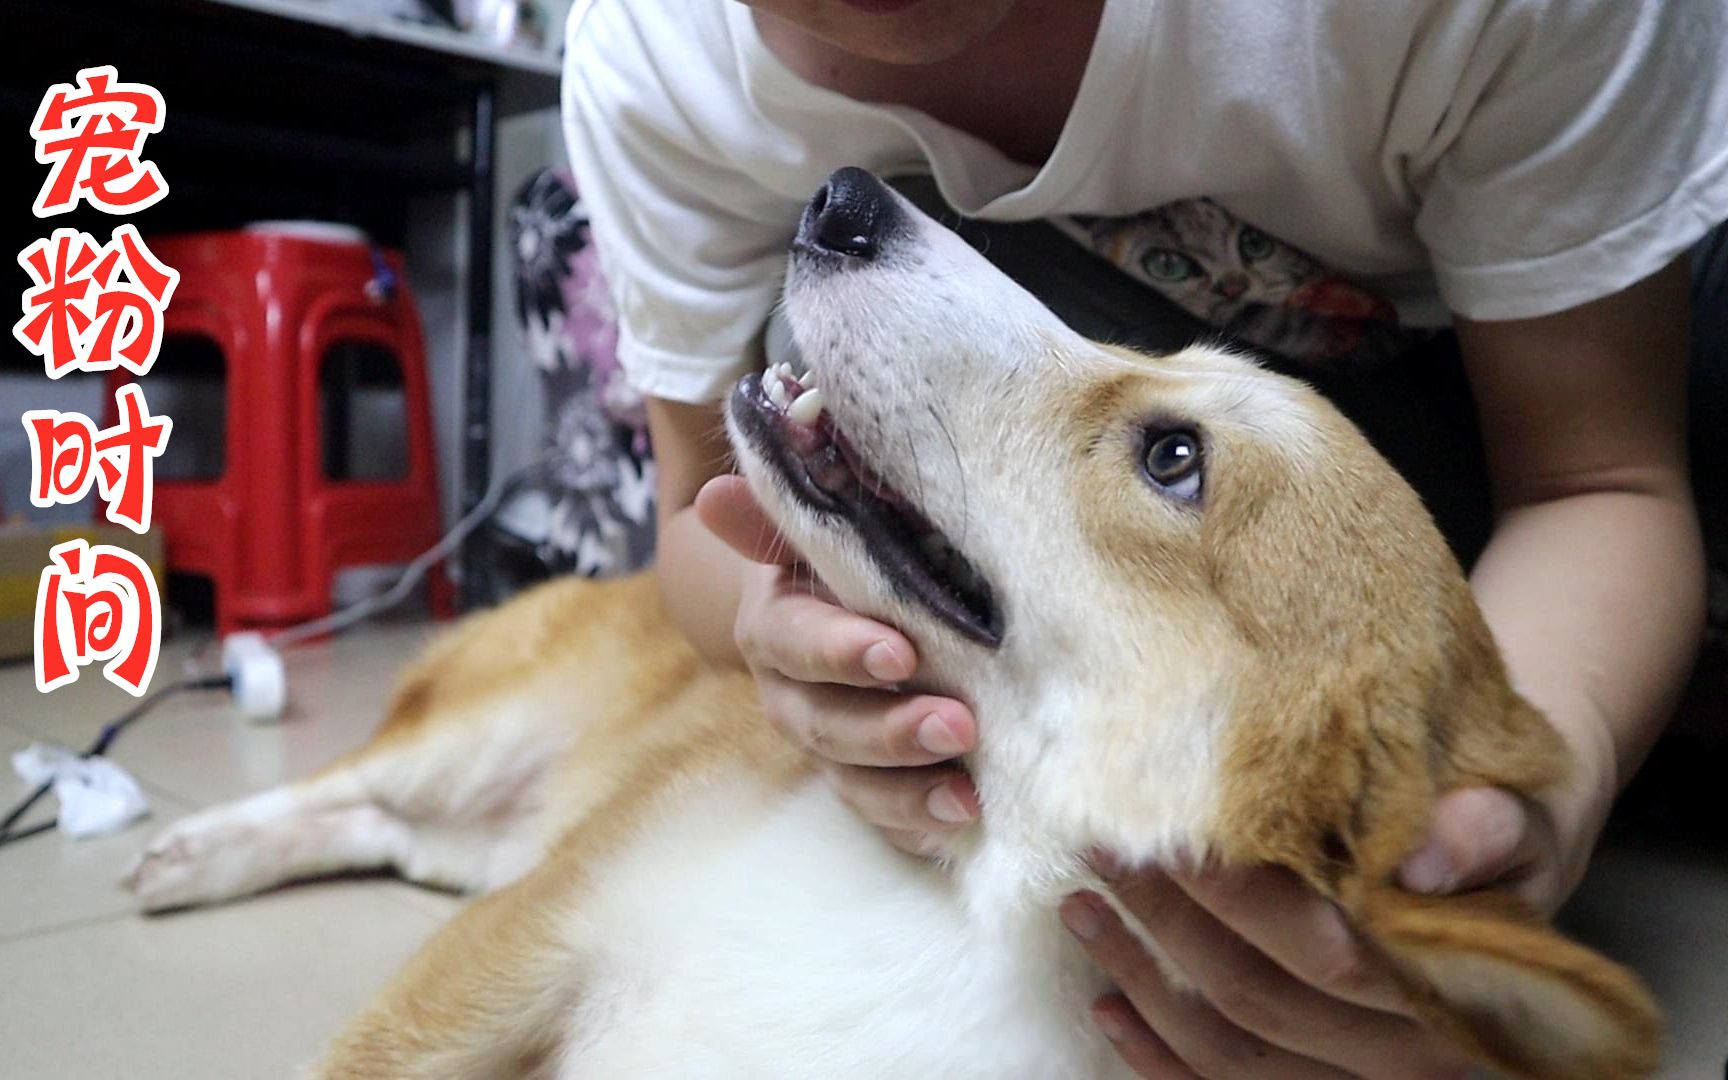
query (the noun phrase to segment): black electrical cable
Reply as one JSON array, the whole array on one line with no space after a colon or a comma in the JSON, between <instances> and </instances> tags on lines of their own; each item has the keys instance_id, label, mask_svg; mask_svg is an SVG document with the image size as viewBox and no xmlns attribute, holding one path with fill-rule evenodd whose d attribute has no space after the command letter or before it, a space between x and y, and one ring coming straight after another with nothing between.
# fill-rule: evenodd
<instances>
[{"instance_id":1,"label":"black electrical cable","mask_svg":"<svg viewBox=\"0 0 1728 1080\"><path fill-rule=\"evenodd\" d=\"M85 759L104 755L120 733L165 700L182 691L208 689L225 689L232 686L232 677L225 674L183 680L162 688L136 703L133 707L105 726L92 743L79 757ZM52 788L52 780L39 786L12 809L0 823L0 847L51 829L56 822L51 821L14 832L11 827Z\"/></svg>"}]
</instances>

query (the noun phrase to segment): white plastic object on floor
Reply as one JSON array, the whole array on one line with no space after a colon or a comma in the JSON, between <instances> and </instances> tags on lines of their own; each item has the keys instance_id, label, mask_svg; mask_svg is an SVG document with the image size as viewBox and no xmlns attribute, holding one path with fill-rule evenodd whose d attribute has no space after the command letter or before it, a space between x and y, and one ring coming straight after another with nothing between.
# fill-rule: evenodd
<instances>
[{"instance_id":1,"label":"white plastic object on floor","mask_svg":"<svg viewBox=\"0 0 1728 1080\"><path fill-rule=\"evenodd\" d=\"M12 760L14 771L31 788L50 782L59 806L56 824L61 831L72 837L94 836L114 832L149 812L149 803L135 780L121 767L104 757L83 757L69 750L42 743L35 743L14 754Z\"/></svg>"},{"instance_id":2,"label":"white plastic object on floor","mask_svg":"<svg viewBox=\"0 0 1728 1080\"><path fill-rule=\"evenodd\" d=\"M223 669L233 681L231 693L237 709L247 720L266 721L278 719L285 709L287 697L285 670L281 654L267 642L260 633L248 631L232 634L224 639L222 653Z\"/></svg>"}]
</instances>

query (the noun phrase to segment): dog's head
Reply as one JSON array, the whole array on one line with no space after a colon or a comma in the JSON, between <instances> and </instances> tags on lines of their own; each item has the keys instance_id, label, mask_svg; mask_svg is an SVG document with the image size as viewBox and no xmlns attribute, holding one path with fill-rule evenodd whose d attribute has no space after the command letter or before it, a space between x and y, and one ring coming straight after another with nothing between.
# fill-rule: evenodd
<instances>
[{"instance_id":1,"label":"dog's head","mask_svg":"<svg viewBox=\"0 0 1728 1080\"><path fill-rule=\"evenodd\" d=\"M1252 858L1243 817L1314 817L1302 801L1354 798L1363 784L1341 784L1340 759L1371 724L1415 754L1482 714L1512 714L1541 754L1556 762L1560 753L1509 692L1460 572L1414 494L1336 411L1311 390L1220 349L1198 347L1151 358L1082 339L967 245L860 170L841 170L809 205L795 241L783 304L806 371L801 380L782 369L742 380L728 409L742 466L763 504L844 604L904 629L920 646L922 683L972 700L981 711L982 745L974 765L986 795L1009 811L1032 813L1068 847L1103 843L1138 861L1209 853ZM1271 773L1290 790L1275 814L1259 789ZM1523 787L1550 779L1553 765L1521 761Z\"/></svg>"},{"instance_id":2,"label":"dog's head","mask_svg":"<svg viewBox=\"0 0 1728 1080\"><path fill-rule=\"evenodd\" d=\"M1194 347L1170 356L1145 357L1082 339L972 249L860 169L838 171L809 204L795 238L784 311L806 370L779 368L741 381L727 411L739 462L762 503L843 604L902 628L919 646L921 683L971 700L980 716L980 748L971 760L987 819L1070 855L1101 843L1141 863L1185 856L1286 865L1340 902L1373 937L1381 911L1404 911L1388 882L1423 831L1436 793L1467 783L1493 783L1528 794L1557 779L1565 751L1549 726L1513 693L1460 570L1414 493L1341 415L1311 390L1222 349ZM1579 950L1519 919L1494 917L1506 942L1531 933L1550 954L1488 940L1473 922L1456 948L1402 953L1396 932L1377 934L1437 1021L1505 1068L1548 1076L1573 1054L1602 1055L1618 1041L1649 1051L1648 1006L1630 980L1572 980ZM1564 1039L1545 1045L1518 1016L1542 1009Z\"/></svg>"}]
</instances>

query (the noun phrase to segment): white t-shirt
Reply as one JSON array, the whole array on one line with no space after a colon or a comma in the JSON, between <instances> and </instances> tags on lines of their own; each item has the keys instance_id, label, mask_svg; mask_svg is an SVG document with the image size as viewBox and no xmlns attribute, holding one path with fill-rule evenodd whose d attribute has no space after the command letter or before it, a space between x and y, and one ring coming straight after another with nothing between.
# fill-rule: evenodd
<instances>
[{"instance_id":1,"label":"white t-shirt","mask_svg":"<svg viewBox=\"0 0 1728 1080\"><path fill-rule=\"evenodd\" d=\"M803 81L769 52L744 5L722 0L585 0L571 12L562 98L568 147L620 320L619 359L643 392L679 401L715 401L748 366L781 282L784 252L803 204L834 168L852 163L885 174L928 172L949 204L970 217L1008 221L1087 215L1115 218L1200 199L1390 302L1406 325L1443 325L1453 312L1485 321L1540 316L1610 294L1659 269L1728 215L1728 4L1704 0L1109 0L1073 107L1048 162L1034 169L913 109L860 103Z\"/></svg>"}]
</instances>

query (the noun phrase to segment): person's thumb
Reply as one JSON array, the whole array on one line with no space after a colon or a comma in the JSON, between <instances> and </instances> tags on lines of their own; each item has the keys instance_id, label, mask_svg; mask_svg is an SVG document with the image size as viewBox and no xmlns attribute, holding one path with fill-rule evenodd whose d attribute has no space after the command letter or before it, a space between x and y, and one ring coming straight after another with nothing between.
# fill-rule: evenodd
<instances>
[{"instance_id":1,"label":"person's thumb","mask_svg":"<svg viewBox=\"0 0 1728 1080\"><path fill-rule=\"evenodd\" d=\"M1452 791L1436 802L1427 842L1401 866L1399 878L1403 888L1416 893L1439 895L1461 892L1506 879L1529 867L1540 854L1540 839L1530 810L1514 794L1498 788L1482 787Z\"/></svg>"},{"instance_id":2,"label":"person's thumb","mask_svg":"<svg viewBox=\"0 0 1728 1080\"><path fill-rule=\"evenodd\" d=\"M744 479L738 475L727 474L710 479L697 494L695 506L699 520L739 554L755 562L788 566L796 561L797 554L762 510Z\"/></svg>"}]
</instances>

